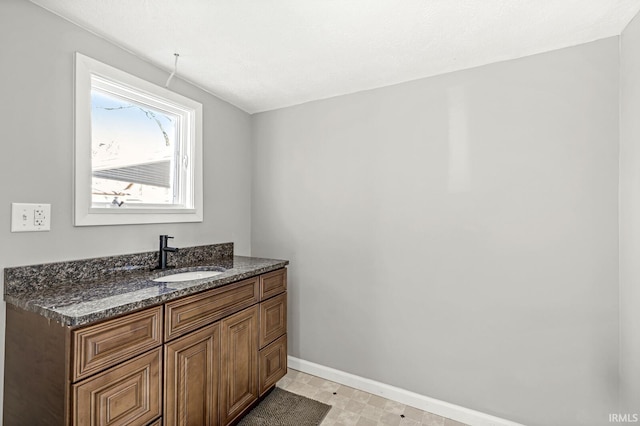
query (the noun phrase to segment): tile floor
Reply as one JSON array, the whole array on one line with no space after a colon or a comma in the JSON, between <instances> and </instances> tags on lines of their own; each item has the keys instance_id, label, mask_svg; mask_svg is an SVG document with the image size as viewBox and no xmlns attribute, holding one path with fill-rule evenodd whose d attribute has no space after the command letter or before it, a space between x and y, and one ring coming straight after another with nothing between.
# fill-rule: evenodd
<instances>
[{"instance_id":1,"label":"tile floor","mask_svg":"<svg viewBox=\"0 0 640 426\"><path fill-rule=\"evenodd\" d=\"M279 381L277 385L285 390L323 402L333 406L320 426L410 426L424 425L429 426L467 426L462 423L420 410L374 395L291 369L289 369L287 375Z\"/></svg>"}]
</instances>

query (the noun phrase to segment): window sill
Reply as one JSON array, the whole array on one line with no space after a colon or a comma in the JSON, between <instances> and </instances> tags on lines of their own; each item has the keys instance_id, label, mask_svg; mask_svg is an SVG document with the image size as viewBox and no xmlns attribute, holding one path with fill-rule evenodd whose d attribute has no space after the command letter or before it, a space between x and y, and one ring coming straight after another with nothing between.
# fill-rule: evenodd
<instances>
[{"instance_id":1,"label":"window sill","mask_svg":"<svg viewBox=\"0 0 640 426\"><path fill-rule=\"evenodd\" d=\"M116 208L91 208L87 213L75 218L75 226L87 226L141 224L195 222L203 222L202 210L198 211L195 209L140 209L128 208L124 209Z\"/></svg>"}]
</instances>

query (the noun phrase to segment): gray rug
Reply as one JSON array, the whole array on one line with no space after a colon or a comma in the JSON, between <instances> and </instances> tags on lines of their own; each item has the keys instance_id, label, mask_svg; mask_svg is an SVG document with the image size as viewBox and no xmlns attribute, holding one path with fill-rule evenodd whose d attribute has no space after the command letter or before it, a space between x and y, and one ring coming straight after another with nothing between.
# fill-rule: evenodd
<instances>
[{"instance_id":1,"label":"gray rug","mask_svg":"<svg viewBox=\"0 0 640 426\"><path fill-rule=\"evenodd\" d=\"M253 409L239 422L238 426L316 426L320 424L332 406L283 390L277 387L272 392Z\"/></svg>"}]
</instances>

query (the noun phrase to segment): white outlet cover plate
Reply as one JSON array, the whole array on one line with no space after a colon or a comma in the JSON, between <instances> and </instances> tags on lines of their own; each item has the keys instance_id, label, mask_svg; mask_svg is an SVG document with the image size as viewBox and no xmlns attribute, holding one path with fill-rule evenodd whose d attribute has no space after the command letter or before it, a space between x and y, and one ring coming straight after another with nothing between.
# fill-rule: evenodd
<instances>
[{"instance_id":1,"label":"white outlet cover plate","mask_svg":"<svg viewBox=\"0 0 640 426\"><path fill-rule=\"evenodd\" d=\"M11 232L34 232L49 231L51 222L51 204L12 203ZM38 222L36 222L36 212L38 212Z\"/></svg>"}]
</instances>

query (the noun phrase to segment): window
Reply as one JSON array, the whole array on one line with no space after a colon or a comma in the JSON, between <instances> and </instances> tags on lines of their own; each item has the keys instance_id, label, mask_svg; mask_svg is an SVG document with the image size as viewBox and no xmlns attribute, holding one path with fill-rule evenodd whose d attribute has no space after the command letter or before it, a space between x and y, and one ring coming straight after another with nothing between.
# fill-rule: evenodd
<instances>
[{"instance_id":1,"label":"window","mask_svg":"<svg viewBox=\"0 0 640 426\"><path fill-rule=\"evenodd\" d=\"M76 52L76 105L75 166L75 226L202 221L202 105L185 97L80 54Z\"/></svg>"}]
</instances>

